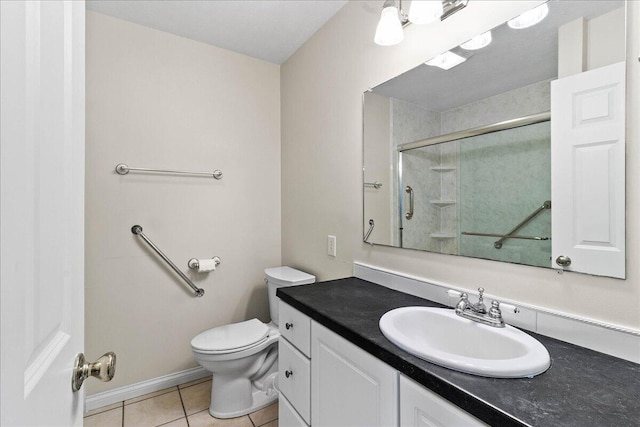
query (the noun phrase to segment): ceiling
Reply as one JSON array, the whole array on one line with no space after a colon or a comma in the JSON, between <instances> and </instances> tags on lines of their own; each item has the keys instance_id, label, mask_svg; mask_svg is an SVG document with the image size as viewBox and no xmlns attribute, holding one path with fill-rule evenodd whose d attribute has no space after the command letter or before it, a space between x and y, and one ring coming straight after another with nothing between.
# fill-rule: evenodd
<instances>
[{"instance_id":1,"label":"ceiling","mask_svg":"<svg viewBox=\"0 0 640 427\"><path fill-rule=\"evenodd\" d=\"M541 23L523 30L514 30L504 24L492 30L493 40L489 46L475 51L466 51L458 47L451 50L466 57L467 61L447 71L427 65L421 65L374 88L372 92L385 96L402 100L435 111L442 112L492 96L545 80L556 79L558 63L558 27L579 17L584 17L588 20L617 8L624 6L624 2L611 0L559 1L549 1L549 14Z\"/></svg>"},{"instance_id":2,"label":"ceiling","mask_svg":"<svg viewBox=\"0 0 640 427\"><path fill-rule=\"evenodd\" d=\"M348 0L138 0L88 0L86 9L219 47L277 64L282 64L338 11L346 4Z\"/></svg>"}]
</instances>

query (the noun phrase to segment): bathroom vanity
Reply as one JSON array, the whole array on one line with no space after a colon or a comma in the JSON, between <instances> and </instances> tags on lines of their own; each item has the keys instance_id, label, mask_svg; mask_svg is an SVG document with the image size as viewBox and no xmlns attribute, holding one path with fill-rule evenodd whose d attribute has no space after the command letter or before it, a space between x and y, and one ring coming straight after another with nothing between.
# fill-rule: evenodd
<instances>
[{"instance_id":1,"label":"bathroom vanity","mask_svg":"<svg viewBox=\"0 0 640 427\"><path fill-rule=\"evenodd\" d=\"M455 426L636 426L640 415L637 396L640 389L640 365L537 334L528 332L546 346L553 361L548 371L534 378L512 379L488 378L466 374L435 365L413 356L394 345L383 336L378 325L381 316L392 309L405 306L444 307L439 304L356 278L347 278L317 284L279 289L277 294L281 301L280 329L283 338L280 343L279 387L281 391L280 406L280 422L282 426L392 426L396 425Z\"/></svg>"}]
</instances>

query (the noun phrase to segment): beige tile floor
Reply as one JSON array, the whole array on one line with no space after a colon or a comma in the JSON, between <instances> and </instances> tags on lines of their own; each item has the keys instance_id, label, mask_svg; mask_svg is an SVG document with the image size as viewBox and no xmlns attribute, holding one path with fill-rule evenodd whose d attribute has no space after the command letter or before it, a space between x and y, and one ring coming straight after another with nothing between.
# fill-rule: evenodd
<instances>
[{"instance_id":1,"label":"beige tile floor","mask_svg":"<svg viewBox=\"0 0 640 427\"><path fill-rule=\"evenodd\" d=\"M84 418L84 427L91 427L197 427L278 427L278 407L277 403L248 415L231 419L218 419L211 416L208 411L211 388L211 379L201 379L100 408L88 412Z\"/></svg>"}]
</instances>

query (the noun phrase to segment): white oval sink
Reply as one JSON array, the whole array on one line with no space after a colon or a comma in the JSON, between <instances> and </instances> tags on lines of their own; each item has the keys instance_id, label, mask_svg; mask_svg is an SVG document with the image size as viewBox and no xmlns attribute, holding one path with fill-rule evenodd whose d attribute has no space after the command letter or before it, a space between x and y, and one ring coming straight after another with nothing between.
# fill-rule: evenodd
<instances>
[{"instance_id":1,"label":"white oval sink","mask_svg":"<svg viewBox=\"0 0 640 427\"><path fill-rule=\"evenodd\" d=\"M433 363L458 371L487 377L506 378L515 378L532 377L546 371L550 365L550 357L546 348L534 338L518 329L507 325L503 328L488 326L459 316L451 309L424 307L404 307L389 311L380 318L379 326L384 336L397 346L414 355Z\"/></svg>"}]
</instances>

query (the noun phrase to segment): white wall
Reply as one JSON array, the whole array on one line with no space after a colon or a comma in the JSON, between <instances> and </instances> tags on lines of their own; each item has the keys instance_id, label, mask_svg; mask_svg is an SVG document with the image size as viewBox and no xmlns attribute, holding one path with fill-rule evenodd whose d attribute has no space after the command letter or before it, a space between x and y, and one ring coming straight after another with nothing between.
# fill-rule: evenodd
<instances>
[{"instance_id":1,"label":"white wall","mask_svg":"<svg viewBox=\"0 0 640 427\"><path fill-rule=\"evenodd\" d=\"M530 8L540 1L473 1L462 11L443 22L424 27L410 26L405 29L405 40L396 47L377 47L372 40L380 10L380 1L352 1L281 67L282 136L282 209L283 263L299 267L315 275L321 280L350 276L355 260L463 287L475 288L482 284L490 293L506 298L637 329L640 325L640 264L634 261L640 256L640 182L639 123L637 118L640 114L640 64L636 58L640 49L640 3L629 2L631 28L628 37L628 61L627 234L627 280L618 280L572 273L557 274L554 270L362 244L362 191L361 187L362 147L362 117L361 96L364 91ZM326 256L326 234L337 235L338 258Z\"/></svg>"},{"instance_id":2,"label":"white wall","mask_svg":"<svg viewBox=\"0 0 640 427\"><path fill-rule=\"evenodd\" d=\"M92 361L108 350L117 352L117 374L111 383L88 382L88 394L149 379L197 366L190 349L190 339L204 329L253 317L268 320L267 292L263 280L263 268L281 265L280 194L280 91L279 66L92 12L87 12L86 136L86 355ZM142 225L146 234L206 293L203 298L194 298L183 283L129 230L134 223ZM208 178L130 174L124 177L114 173L115 164L123 162L133 167L168 168L201 171L223 170L223 180ZM223 260L217 271L201 276L187 270L188 258L207 258L217 255Z\"/></svg>"}]
</instances>

